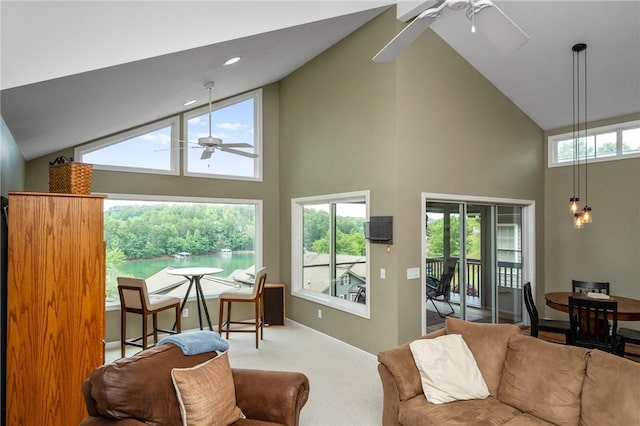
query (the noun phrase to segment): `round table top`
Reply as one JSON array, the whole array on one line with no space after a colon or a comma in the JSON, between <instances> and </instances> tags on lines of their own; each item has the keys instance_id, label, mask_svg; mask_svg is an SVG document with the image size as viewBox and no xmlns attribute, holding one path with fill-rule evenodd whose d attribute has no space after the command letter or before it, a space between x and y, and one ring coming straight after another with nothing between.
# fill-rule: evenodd
<instances>
[{"instance_id":1,"label":"round table top","mask_svg":"<svg viewBox=\"0 0 640 426\"><path fill-rule=\"evenodd\" d=\"M166 272L171 275L192 276L201 276L210 274L214 274L224 271L220 268L210 267L187 267L185 268L175 268L167 269Z\"/></svg>"},{"instance_id":2,"label":"round table top","mask_svg":"<svg viewBox=\"0 0 640 426\"><path fill-rule=\"evenodd\" d=\"M640 300L619 296L611 295L609 299L598 299L589 297L583 293L561 292L553 292L545 294L546 305L554 309L564 312L568 312L568 300L569 296L573 296L575 298L582 298L592 300L601 300L618 301L618 321L640 321Z\"/></svg>"}]
</instances>

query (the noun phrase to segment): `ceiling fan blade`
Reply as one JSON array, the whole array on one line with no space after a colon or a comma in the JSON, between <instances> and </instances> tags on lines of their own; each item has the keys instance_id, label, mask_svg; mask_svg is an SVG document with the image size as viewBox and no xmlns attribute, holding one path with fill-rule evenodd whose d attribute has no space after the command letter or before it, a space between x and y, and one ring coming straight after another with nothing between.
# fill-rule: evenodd
<instances>
[{"instance_id":1,"label":"ceiling fan blade","mask_svg":"<svg viewBox=\"0 0 640 426\"><path fill-rule=\"evenodd\" d=\"M385 62L393 59L403 50L407 47L422 33L432 24L440 13L438 9L444 8L445 2L444 0L436 4L428 10L432 10L434 14L426 14L423 12L411 22L371 59L375 62Z\"/></svg>"},{"instance_id":2,"label":"ceiling fan blade","mask_svg":"<svg viewBox=\"0 0 640 426\"><path fill-rule=\"evenodd\" d=\"M517 49L526 43L529 39L528 35L493 2L492 7L487 7L476 13L474 19L479 33L486 37L500 52L505 53Z\"/></svg>"},{"instance_id":3,"label":"ceiling fan blade","mask_svg":"<svg viewBox=\"0 0 640 426\"><path fill-rule=\"evenodd\" d=\"M205 149L202 154L200 158L202 160L211 158L212 154L213 154L213 150L209 150Z\"/></svg>"},{"instance_id":4,"label":"ceiling fan blade","mask_svg":"<svg viewBox=\"0 0 640 426\"><path fill-rule=\"evenodd\" d=\"M253 146L247 143L224 143L218 146L220 146L220 147L239 148L253 148Z\"/></svg>"},{"instance_id":5,"label":"ceiling fan blade","mask_svg":"<svg viewBox=\"0 0 640 426\"><path fill-rule=\"evenodd\" d=\"M219 147L218 148L223 151L251 158L255 158L259 156L258 155L254 153L250 153L230 148L228 148L224 145Z\"/></svg>"}]
</instances>

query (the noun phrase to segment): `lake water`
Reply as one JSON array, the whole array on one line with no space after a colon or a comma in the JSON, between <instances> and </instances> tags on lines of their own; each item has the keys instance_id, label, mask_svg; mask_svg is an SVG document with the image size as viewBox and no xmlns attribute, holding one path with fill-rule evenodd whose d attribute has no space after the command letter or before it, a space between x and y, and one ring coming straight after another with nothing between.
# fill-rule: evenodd
<instances>
[{"instance_id":1,"label":"lake water","mask_svg":"<svg viewBox=\"0 0 640 426\"><path fill-rule=\"evenodd\" d=\"M116 266L119 275L147 278L167 267L179 268L190 267L216 267L224 270L215 276L226 277L238 269L246 269L255 264L254 258L255 256L253 252L235 252L231 255L223 256L219 254L212 255L192 256L182 259L177 259L172 257L130 261L122 262Z\"/></svg>"}]
</instances>

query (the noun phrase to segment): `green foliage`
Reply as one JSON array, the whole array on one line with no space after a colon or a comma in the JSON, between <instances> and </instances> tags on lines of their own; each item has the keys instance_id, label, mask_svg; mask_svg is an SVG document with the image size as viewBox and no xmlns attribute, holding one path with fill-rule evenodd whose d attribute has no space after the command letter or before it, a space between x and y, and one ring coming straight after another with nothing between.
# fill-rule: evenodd
<instances>
[{"instance_id":1,"label":"green foliage","mask_svg":"<svg viewBox=\"0 0 640 426\"><path fill-rule=\"evenodd\" d=\"M427 242L427 251L428 257L444 257L444 237L445 239L444 219L429 219L426 232ZM467 257L473 259L481 259L481 251L480 224L479 220L473 217L467 217L466 239L467 249ZM450 244L450 256L460 257L460 224L458 215L451 215L450 220L449 238Z\"/></svg>"},{"instance_id":2,"label":"green foliage","mask_svg":"<svg viewBox=\"0 0 640 426\"><path fill-rule=\"evenodd\" d=\"M366 254L366 242L364 237L363 218L338 216L336 220L336 253L362 256ZM304 247L311 251L318 253L329 253L329 235L330 219L329 214L325 211L308 208L304 208Z\"/></svg>"},{"instance_id":3,"label":"green foliage","mask_svg":"<svg viewBox=\"0 0 640 426\"><path fill-rule=\"evenodd\" d=\"M216 252L226 247L234 250L254 250L255 212L253 206L239 205L182 204L173 205L159 204L149 205L115 206L105 212L105 239L107 243L108 260L119 261L133 259L150 258L173 254L183 251L198 255Z\"/></svg>"}]
</instances>

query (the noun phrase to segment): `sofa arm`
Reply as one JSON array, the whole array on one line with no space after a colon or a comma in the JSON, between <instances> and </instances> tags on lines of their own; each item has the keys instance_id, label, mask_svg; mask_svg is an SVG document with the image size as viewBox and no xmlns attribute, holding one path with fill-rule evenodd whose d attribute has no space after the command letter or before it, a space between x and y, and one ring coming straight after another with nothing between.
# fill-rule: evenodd
<instances>
[{"instance_id":1,"label":"sofa arm","mask_svg":"<svg viewBox=\"0 0 640 426\"><path fill-rule=\"evenodd\" d=\"M232 368L236 397L236 404L249 419L273 422L288 426L298 426L300 411L307 401L309 393L309 380L304 374L296 372L244 369Z\"/></svg>"}]
</instances>

